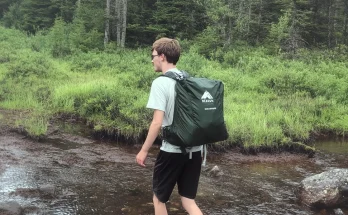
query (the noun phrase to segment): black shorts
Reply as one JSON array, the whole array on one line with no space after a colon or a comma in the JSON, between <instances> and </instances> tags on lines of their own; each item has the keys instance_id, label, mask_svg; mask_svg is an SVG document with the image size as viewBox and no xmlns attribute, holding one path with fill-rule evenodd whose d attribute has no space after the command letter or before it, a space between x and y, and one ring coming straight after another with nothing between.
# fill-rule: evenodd
<instances>
[{"instance_id":1,"label":"black shorts","mask_svg":"<svg viewBox=\"0 0 348 215\"><path fill-rule=\"evenodd\" d=\"M194 199L196 197L201 169L202 159L201 155L201 151L195 152L192 153L192 159L189 159L189 153L184 154L182 153L170 153L160 150L155 164L153 178L153 191L156 196L160 202L165 203L168 201L171 194L176 184L178 184L178 189L179 195L190 199Z\"/></svg>"}]
</instances>

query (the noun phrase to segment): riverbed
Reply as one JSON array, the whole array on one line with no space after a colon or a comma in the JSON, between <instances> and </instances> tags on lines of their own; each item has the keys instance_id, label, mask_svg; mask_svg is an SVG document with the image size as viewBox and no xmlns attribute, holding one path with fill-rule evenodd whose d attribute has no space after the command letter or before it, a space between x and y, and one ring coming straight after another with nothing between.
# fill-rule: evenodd
<instances>
[{"instance_id":1,"label":"riverbed","mask_svg":"<svg viewBox=\"0 0 348 215\"><path fill-rule=\"evenodd\" d=\"M142 168L135 163L135 157L141 146L111 141L93 139L85 129L76 124L62 123L52 130L48 138L40 142L31 140L7 127L2 127L0 133L0 204L12 202L22 214L28 215L39 214L97 214L104 215L119 214L140 215L153 214L151 186L152 171L155 159L159 149L157 145L153 147L146 162L146 168ZM229 214L268 214L272 215L281 214L308 214L312 215L335 214L330 210L312 210L300 204L297 200L295 192L301 180L308 176L322 172L332 168L348 168L348 141L340 139L328 139L315 142L317 152L313 158L303 155L286 153L276 154L243 155L236 151L221 153L208 152L207 166L203 168L198 193L196 199L204 214L214 215ZM176 189L167 205L169 214L187 214L181 206L179 197ZM210 170L216 165L220 170L217 174L211 174ZM343 213L348 214L347 209Z\"/></svg>"}]
</instances>

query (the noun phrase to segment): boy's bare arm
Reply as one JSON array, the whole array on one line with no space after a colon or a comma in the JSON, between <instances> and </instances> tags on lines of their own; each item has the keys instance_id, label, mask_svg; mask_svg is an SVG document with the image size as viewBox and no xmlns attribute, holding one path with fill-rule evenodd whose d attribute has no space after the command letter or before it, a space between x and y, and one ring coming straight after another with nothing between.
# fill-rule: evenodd
<instances>
[{"instance_id":1,"label":"boy's bare arm","mask_svg":"<svg viewBox=\"0 0 348 215\"><path fill-rule=\"evenodd\" d=\"M145 161L149 150L153 144L159 133L161 128L164 115L164 112L160 110L155 110L154 112L153 119L149 128L148 134L146 139L142 147L142 148L136 157L136 160L139 165L145 167Z\"/></svg>"}]
</instances>

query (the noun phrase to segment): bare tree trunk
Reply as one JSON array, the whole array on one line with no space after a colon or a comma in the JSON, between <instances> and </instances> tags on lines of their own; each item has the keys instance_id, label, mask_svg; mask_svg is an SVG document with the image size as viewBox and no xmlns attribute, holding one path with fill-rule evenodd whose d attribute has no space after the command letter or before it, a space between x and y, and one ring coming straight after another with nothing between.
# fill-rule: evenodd
<instances>
[{"instance_id":1,"label":"bare tree trunk","mask_svg":"<svg viewBox=\"0 0 348 215\"><path fill-rule=\"evenodd\" d=\"M245 0L241 0L239 1L238 12L238 17L236 21L238 36L239 38L244 37L245 25Z\"/></svg>"},{"instance_id":2,"label":"bare tree trunk","mask_svg":"<svg viewBox=\"0 0 348 215\"><path fill-rule=\"evenodd\" d=\"M343 34L344 40L344 44L348 45L347 42L348 44L348 1L344 1L345 6L344 13L344 27Z\"/></svg>"},{"instance_id":3,"label":"bare tree trunk","mask_svg":"<svg viewBox=\"0 0 348 215\"><path fill-rule=\"evenodd\" d=\"M110 0L106 0L106 6L105 13L106 17L105 18L105 28L104 43L104 47L107 47L105 46L109 43L110 33L110 19L109 21L110 17Z\"/></svg>"},{"instance_id":4,"label":"bare tree trunk","mask_svg":"<svg viewBox=\"0 0 348 215\"><path fill-rule=\"evenodd\" d=\"M314 0L313 5L312 3L313 7L313 12L312 21L316 27L317 25L318 27L319 19L319 6L320 8L318 0ZM315 45L317 42L317 37L313 37L313 41L312 41Z\"/></svg>"},{"instance_id":5,"label":"bare tree trunk","mask_svg":"<svg viewBox=\"0 0 348 215\"><path fill-rule=\"evenodd\" d=\"M338 37L336 36L337 22L337 14L338 10L336 6L335 1L333 0L333 8L334 12L333 27L334 38L335 44L333 45L337 46L338 44Z\"/></svg>"},{"instance_id":6,"label":"bare tree trunk","mask_svg":"<svg viewBox=\"0 0 348 215\"><path fill-rule=\"evenodd\" d=\"M328 16L328 47L331 48L331 44L332 30L331 26L332 22L332 4L331 0L329 0Z\"/></svg>"},{"instance_id":7,"label":"bare tree trunk","mask_svg":"<svg viewBox=\"0 0 348 215\"><path fill-rule=\"evenodd\" d=\"M238 17L237 20L241 20L242 19L243 7L244 0L241 0L239 3Z\"/></svg>"},{"instance_id":8,"label":"bare tree trunk","mask_svg":"<svg viewBox=\"0 0 348 215\"><path fill-rule=\"evenodd\" d=\"M229 46L232 42L232 27L233 29L232 23L232 19L231 14L230 14L233 8L232 1L229 1L228 4L229 11L228 20L228 28L227 43Z\"/></svg>"},{"instance_id":9,"label":"bare tree trunk","mask_svg":"<svg viewBox=\"0 0 348 215\"><path fill-rule=\"evenodd\" d=\"M293 11L291 25L289 35L290 33L290 40L289 38L290 43L289 46L289 50L291 50L293 54L295 54L298 46L297 45L296 34L297 36L297 14L298 10L297 5L297 1L295 0L293 0Z\"/></svg>"},{"instance_id":10,"label":"bare tree trunk","mask_svg":"<svg viewBox=\"0 0 348 215\"><path fill-rule=\"evenodd\" d=\"M227 44L230 45L232 41L232 18L230 15L228 18L228 33Z\"/></svg>"},{"instance_id":11,"label":"bare tree trunk","mask_svg":"<svg viewBox=\"0 0 348 215\"><path fill-rule=\"evenodd\" d=\"M250 31L251 16L251 9L252 5L251 1L248 1L248 18L247 31L247 35L249 35Z\"/></svg>"},{"instance_id":12,"label":"bare tree trunk","mask_svg":"<svg viewBox=\"0 0 348 215\"><path fill-rule=\"evenodd\" d=\"M115 6L116 22L116 34L117 42L117 46L120 46L121 42L121 6L120 1L122 0L115 0Z\"/></svg>"},{"instance_id":13,"label":"bare tree trunk","mask_svg":"<svg viewBox=\"0 0 348 215\"><path fill-rule=\"evenodd\" d=\"M79 15L80 17L81 11L81 0L78 0L76 3L76 7L77 5L75 13L76 12L75 16L77 17L75 17L74 18L78 17L79 18L80 18Z\"/></svg>"},{"instance_id":14,"label":"bare tree trunk","mask_svg":"<svg viewBox=\"0 0 348 215\"><path fill-rule=\"evenodd\" d=\"M263 4L263 0L260 0L260 4L258 18L258 31L256 41L258 43L260 39L260 32L262 27L261 26L262 16Z\"/></svg>"},{"instance_id":15,"label":"bare tree trunk","mask_svg":"<svg viewBox=\"0 0 348 215\"><path fill-rule=\"evenodd\" d=\"M121 46L122 48L125 47L126 34L127 22L127 1L129 0L122 0L123 2L122 19L122 24L121 41Z\"/></svg>"}]
</instances>

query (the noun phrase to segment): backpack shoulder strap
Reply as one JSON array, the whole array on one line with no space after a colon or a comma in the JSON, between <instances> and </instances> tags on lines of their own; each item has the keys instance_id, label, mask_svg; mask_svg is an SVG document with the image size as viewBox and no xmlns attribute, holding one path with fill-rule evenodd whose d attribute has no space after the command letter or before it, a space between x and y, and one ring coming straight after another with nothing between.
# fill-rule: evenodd
<instances>
[{"instance_id":1,"label":"backpack shoulder strap","mask_svg":"<svg viewBox=\"0 0 348 215\"><path fill-rule=\"evenodd\" d=\"M182 71L180 69L181 74L179 74L175 72L169 71L164 74L160 75L166 77L173 79L177 81L181 81L186 79L187 78L191 76L187 73L188 72Z\"/></svg>"}]
</instances>

